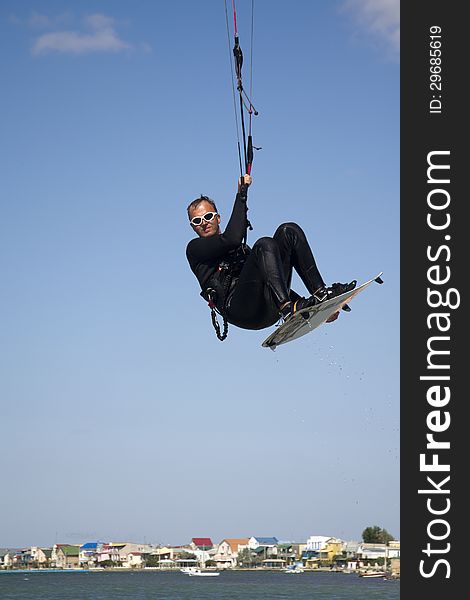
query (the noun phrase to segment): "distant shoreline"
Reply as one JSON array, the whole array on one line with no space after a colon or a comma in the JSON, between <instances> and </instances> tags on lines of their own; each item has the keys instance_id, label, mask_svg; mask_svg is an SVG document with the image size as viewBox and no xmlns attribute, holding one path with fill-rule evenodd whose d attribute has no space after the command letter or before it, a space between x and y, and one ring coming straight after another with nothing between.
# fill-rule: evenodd
<instances>
[{"instance_id":1,"label":"distant shoreline","mask_svg":"<svg viewBox=\"0 0 470 600\"><path fill-rule=\"evenodd\" d=\"M134 568L110 568L96 568L86 569L82 568L72 569L41 568L31 569L0 569L0 573L11 574L51 573L130 573L160 572L163 573L180 573L180 568L162 568L156 567ZM235 568L226 569L208 568L203 570L209 571L230 572L260 572L258 573L273 572L284 573L284 568ZM326 573L352 575L359 575L364 570L356 571L343 569L315 568L312 569L304 568L304 573ZM399 579L399 576L392 576L388 575L389 578L395 579Z\"/></svg>"}]
</instances>

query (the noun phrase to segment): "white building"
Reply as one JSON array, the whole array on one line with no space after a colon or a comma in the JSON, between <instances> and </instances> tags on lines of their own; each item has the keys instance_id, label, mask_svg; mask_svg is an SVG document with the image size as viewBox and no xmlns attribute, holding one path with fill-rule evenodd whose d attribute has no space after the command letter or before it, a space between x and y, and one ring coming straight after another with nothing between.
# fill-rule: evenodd
<instances>
[{"instance_id":1,"label":"white building","mask_svg":"<svg viewBox=\"0 0 470 600\"><path fill-rule=\"evenodd\" d=\"M357 554L358 558L362 559L373 560L380 558L386 558L387 554L387 545L382 543L360 543L357 550Z\"/></svg>"},{"instance_id":2,"label":"white building","mask_svg":"<svg viewBox=\"0 0 470 600\"><path fill-rule=\"evenodd\" d=\"M142 552L132 551L127 554L125 559L121 565L125 568L143 568L145 565Z\"/></svg>"},{"instance_id":3,"label":"white building","mask_svg":"<svg viewBox=\"0 0 470 600\"><path fill-rule=\"evenodd\" d=\"M6 568L9 568L13 566L14 560L14 552L5 552L7 553L1 555L0 558L0 565Z\"/></svg>"},{"instance_id":4,"label":"white building","mask_svg":"<svg viewBox=\"0 0 470 600\"><path fill-rule=\"evenodd\" d=\"M388 543L387 550L387 558L400 558L400 541L398 540L393 540Z\"/></svg>"},{"instance_id":5,"label":"white building","mask_svg":"<svg viewBox=\"0 0 470 600\"><path fill-rule=\"evenodd\" d=\"M248 545L249 548L254 550L260 547L272 548L276 548L279 540L275 537L256 537L252 536L249 540Z\"/></svg>"},{"instance_id":6,"label":"white building","mask_svg":"<svg viewBox=\"0 0 470 600\"><path fill-rule=\"evenodd\" d=\"M306 551L316 552L320 552L325 549L327 544L332 538L332 536L310 536L307 540L306 547Z\"/></svg>"}]
</instances>

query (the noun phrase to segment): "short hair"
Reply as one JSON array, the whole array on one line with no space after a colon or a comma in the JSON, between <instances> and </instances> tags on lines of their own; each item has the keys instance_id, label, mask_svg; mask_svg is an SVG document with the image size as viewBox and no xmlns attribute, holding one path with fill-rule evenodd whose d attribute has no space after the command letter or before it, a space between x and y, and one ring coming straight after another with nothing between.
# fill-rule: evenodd
<instances>
[{"instance_id":1,"label":"short hair","mask_svg":"<svg viewBox=\"0 0 470 600\"><path fill-rule=\"evenodd\" d=\"M197 198L190 203L187 208L188 217L190 218L190 210L195 209L198 207L201 202L205 201L212 205L214 212L218 213L218 211L215 203L212 199L207 196L201 194L200 197Z\"/></svg>"}]
</instances>

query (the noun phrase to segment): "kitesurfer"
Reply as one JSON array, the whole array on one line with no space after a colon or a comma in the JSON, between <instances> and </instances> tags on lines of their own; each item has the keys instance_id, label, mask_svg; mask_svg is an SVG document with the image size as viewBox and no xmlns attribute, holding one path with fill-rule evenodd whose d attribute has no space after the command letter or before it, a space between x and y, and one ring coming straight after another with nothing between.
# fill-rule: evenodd
<instances>
[{"instance_id":1,"label":"kitesurfer","mask_svg":"<svg viewBox=\"0 0 470 600\"><path fill-rule=\"evenodd\" d=\"M186 253L191 269L197 278L202 290L201 294L229 323L244 329L257 330L269 327L281 319L286 320L298 311L314 305L353 289L357 282L335 283L327 287L318 269L304 231L295 223L290 222L281 224L272 237L262 237L255 242L252 248L245 244L248 223L247 216L247 190L253 181L249 174L239 179L238 190L230 218L224 232L220 227L221 219L214 200L202 195L191 202L187 209L190 224L197 236L188 243ZM303 298L290 288L294 268L310 294ZM327 322L335 320L339 315L337 311Z\"/></svg>"}]
</instances>

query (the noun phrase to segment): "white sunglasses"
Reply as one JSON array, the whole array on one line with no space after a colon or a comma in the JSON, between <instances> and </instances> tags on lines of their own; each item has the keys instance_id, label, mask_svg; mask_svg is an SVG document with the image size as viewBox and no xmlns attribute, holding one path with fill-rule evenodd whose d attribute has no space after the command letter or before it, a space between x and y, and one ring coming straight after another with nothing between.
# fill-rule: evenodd
<instances>
[{"instance_id":1,"label":"white sunglasses","mask_svg":"<svg viewBox=\"0 0 470 600\"><path fill-rule=\"evenodd\" d=\"M218 214L217 212L208 212L201 216L196 216L191 219L190 222L193 226L199 226L202 224L203 220L207 222L209 222L213 220Z\"/></svg>"}]
</instances>

